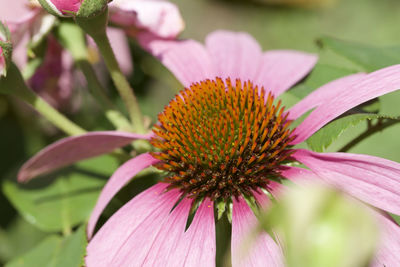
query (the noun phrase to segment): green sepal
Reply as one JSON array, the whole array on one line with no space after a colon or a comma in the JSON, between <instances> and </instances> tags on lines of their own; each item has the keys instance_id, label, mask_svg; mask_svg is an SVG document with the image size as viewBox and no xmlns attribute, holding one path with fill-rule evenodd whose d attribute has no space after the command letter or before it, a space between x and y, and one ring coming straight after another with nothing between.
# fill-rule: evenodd
<instances>
[{"instance_id":1,"label":"green sepal","mask_svg":"<svg viewBox=\"0 0 400 267\"><path fill-rule=\"evenodd\" d=\"M107 0L85 0L82 4L79 10L76 15L76 17L83 18L87 18L95 16L103 12L106 8L109 1Z\"/></svg>"},{"instance_id":2,"label":"green sepal","mask_svg":"<svg viewBox=\"0 0 400 267\"><path fill-rule=\"evenodd\" d=\"M108 9L107 7L103 9L103 11L99 13L94 16L88 17L76 17L76 23L89 35L95 40L97 36L101 36L103 37L106 33L106 28L108 24Z\"/></svg>"}]
</instances>

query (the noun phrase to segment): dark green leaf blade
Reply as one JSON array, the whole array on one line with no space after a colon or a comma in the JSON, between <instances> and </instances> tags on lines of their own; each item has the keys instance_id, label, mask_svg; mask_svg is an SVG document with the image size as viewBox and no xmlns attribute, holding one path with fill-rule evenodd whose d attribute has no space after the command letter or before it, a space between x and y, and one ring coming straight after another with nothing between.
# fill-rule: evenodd
<instances>
[{"instance_id":1,"label":"dark green leaf blade","mask_svg":"<svg viewBox=\"0 0 400 267\"><path fill-rule=\"evenodd\" d=\"M21 256L16 258L7 264L6 267L78 267L83 266L84 262L85 251L87 243L85 232L85 227L81 226L75 233L67 237L63 238L57 235L51 235L29 252Z\"/></svg>"},{"instance_id":2,"label":"dark green leaf blade","mask_svg":"<svg viewBox=\"0 0 400 267\"><path fill-rule=\"evenodd\" d=\"M106 181L111 175L117 166L115 159L108 156L103 156L90 160L84 161L55 173L42 177L37 178L24 185L19 184L14 180L7 179L3 183L3 192L12 204L25 219L42 230L48 232L56 232L61 231L67 233L75 226L87 220L97 200L99 194Z\"/></svg>"},{"instance_id":3,"label":"dark green leaf blade","mask_svg":"<svg viewBox=\"0 0 400 267\"><path fill-rule=\"evenodd\" d=\"M319 42L322 46L330 49L336 53L346 58L355 63L369 72L389 66L394 65L400 63L400 46L386 47L377 47L356 43L344 41L333 38L328 37L324 37L319 40Z\"/></svg>"}]
</instances>

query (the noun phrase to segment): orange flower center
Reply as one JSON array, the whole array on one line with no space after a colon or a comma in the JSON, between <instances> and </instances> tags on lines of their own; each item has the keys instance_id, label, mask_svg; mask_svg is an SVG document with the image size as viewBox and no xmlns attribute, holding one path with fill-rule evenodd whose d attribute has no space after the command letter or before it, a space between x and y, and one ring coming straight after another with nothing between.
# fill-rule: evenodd
<instances>
[{"instance_id":1,"label":"orange flower center","mask_svg":"<svg viewBox=\"0 0 400 267\"><path fill-rule=\"evenodd\" d=\"M151 154L162 161L156 167L169 173L165 181L171 184L170 188L178 188L189 197L197 198L208 197L214 200L228 200L231 196L245 195L252 196L252 191L261 188L268 188L269 181L282 179L277 168L288 160L291 153L289 143L294 137L289 127L291 122L287 120L288 113L284 111L280 101L274 105L274 98L270 93L266 95L264 88L259 88L250 82L242 82L238 79L233 86L229 78L224 81L220 77L213 80L207 80L196 83L185 89L170 102L159 116L159 124L154 127L153 131L156 136L150 143L160 151Z\"/></svg>"}]
</instances>

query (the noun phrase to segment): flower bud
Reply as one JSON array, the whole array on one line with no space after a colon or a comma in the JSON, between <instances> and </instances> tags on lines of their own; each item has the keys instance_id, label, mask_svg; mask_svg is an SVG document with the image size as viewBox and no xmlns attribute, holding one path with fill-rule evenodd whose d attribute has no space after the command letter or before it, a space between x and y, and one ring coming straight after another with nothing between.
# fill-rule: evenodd
<instances>
[{"instance_id":1,"label":"flower bud","mask_svg":"<svg viewBox=\"0 0 400 267\"><path fill-rule=\"evenodd\" d=\"M6 76L7 72L7 70L11 62L12 48L10 33L7 27L0 21L0 77Z\"/></svg>"},{"instance_id":2,"label":"flower bud","mask_svg":"<svg viewBox=\"0 0 400 267\"><path fill-rule=\"evenodd\" d=\"M107 4L108 4L109 0L39 0L40 4L50 13L57 16L68 17L88 17L96 15L102 11L103 11Z\"/></svg>"}]
</instances>

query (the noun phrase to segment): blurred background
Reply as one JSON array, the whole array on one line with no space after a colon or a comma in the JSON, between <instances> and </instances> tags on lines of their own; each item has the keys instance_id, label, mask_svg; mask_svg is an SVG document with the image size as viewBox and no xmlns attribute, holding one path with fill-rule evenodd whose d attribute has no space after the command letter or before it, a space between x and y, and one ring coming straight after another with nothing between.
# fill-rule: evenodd
<instances>
[{"instance_id":1,"label":"blurred background","mask_svg":"<svg viewBox=\"0 0 400 267\"><path fill-rule=\"evenodd\" d=\"M357 64L325 43L322 38L330 37L361 47L368 49L391 47L400 49L400 0L220 0L170 0L178 5L186 24L186 28L181 37L195 39L202 42L208 33L218 29L225 29L248 32L260 43L264 50L275 49L294 49L317 53L321 56L319 63L330 68L354 71L370 71L379 66L368 67L364 64ZM36 188L43 188L47 182L53 186L47 194L54 194L63 190L62 184L51 181L25 186L18 186L14 181L16 172L23 162L46 145L64 136L34 112L16 99L0 95L0 177L3 181L3 189L0 193L0 264L26 252L39 243L52 228L47 224L42 223L28 214L19 215L15 207L25 206L36 197L34 192ZM131 47L135 73L129 78L137 93L143 112L154 122L158 113L182 87L176 79L156 60L139 48L135 41L131 41ZM394 125L369 137L349 150L351 152L371 154L400 162L400 125ZM77 82L74 97L78 107L65 112L68 117L89 130L112 129L100 113L87 91ZM400 93L396 92L379 98L381 114L399 116ZM366 129L366 123L361 123L349 129L327 149L335 152ZM84 197L68 204L92 203L107 177L99 175L94 182L86 181L84 174L84 178L75 176L71 179L78 183L85 183L93 189L94 197ZM33 214L57 217L52 213L60 209L61 204L45 206L35 203L30 208ZM117 166L115 162L102 158L97 160L94 172L111 174ZM114 94L114 100L119 102L114 90L110 90L110 94ZM326 80L335 78L328 72ZM393 64L400 62L395 58ZM140 191L139 183L136 190ZM122 203L117 203L114 209ZM379 58L379 51L375 56Z\"/></svg>"}]
</instances>

